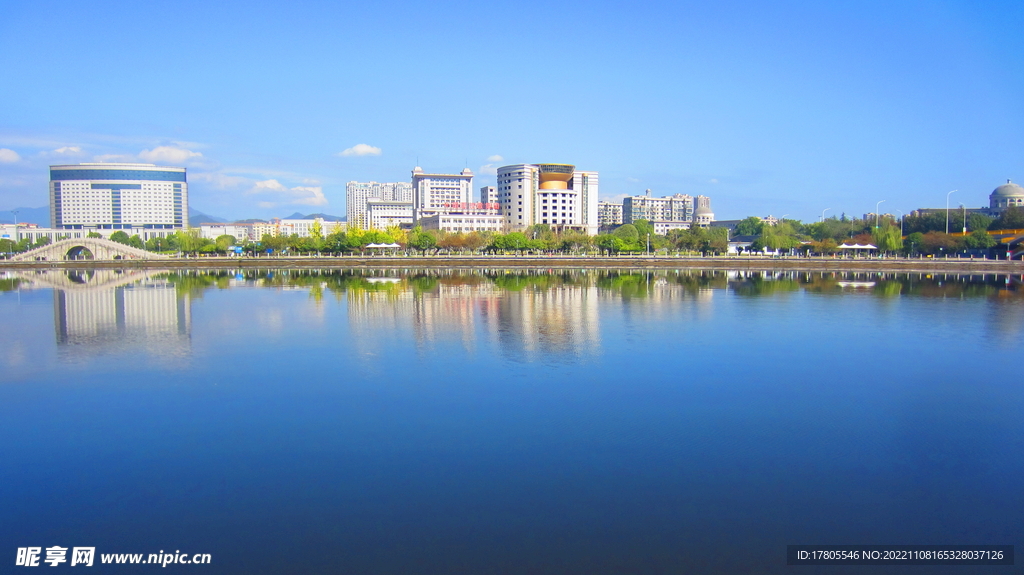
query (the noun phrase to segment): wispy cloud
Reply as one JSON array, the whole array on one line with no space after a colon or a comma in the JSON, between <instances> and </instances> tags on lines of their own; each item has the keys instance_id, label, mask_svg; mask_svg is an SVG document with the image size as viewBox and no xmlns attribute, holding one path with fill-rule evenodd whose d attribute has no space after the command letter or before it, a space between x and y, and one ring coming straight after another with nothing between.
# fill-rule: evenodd
<instances>
[{"instance_id":1,"label":"wispy cloud","mask_svg":"<svg viewBox=\"0 0 1024 575\"><path fill-rule=\"evenodd\" d=\"M477 172L479 175L483 175L496 176L498 166L495 164L487 164L480 166Z\"/></svg>"},{"instance_id":2,"label":"wispy cloud","mask_svg":"<svg viewBox=\"0 0 1024 575\"><path fill-rule=\"evenodd\" d=\"M496 162L500 162L504 160L504 158L500 155L492 155L487 158L487 161L492 163Z\"/></svg>"},{"instance_id":3,"label":"wispy cloud","mask_svg":"<svg viewBox=\"0 0 1024 575\"><path fill-rule=\"evenodd\" d=\"M256 184L246 192L247 196L256 194L277 196L277 205L287 204L317 206L326 205L328 201L324 195L321 186L299 186L289 188L275 179L254 182Z\"/></svg>"},{"instance_id":4,"label":"wispy cloud","mask_svg":"<svg viewBox=\"0 0 1024 575\"><path fill-rule=\"evenodd\" d=\"M6 148L0 148L0 163L14 163L22 160L19 154L13 150Z\"/></svg>"},{"instance_id":5,"label":"wispy cloud","mask_svg":"<svg viewBox=\"0 0 1024 575\"><path fill-rule=\"evenodd\" d=\"M77 146L66 146L55 149L52 153L60 155L78 155L82 153L81 147Z\"/></svg>"},{"instance_id":6,"label":"wispy cloud","mask_svg":"<svg viewBox=\"0 0 1024 575\"><path fill-rule=\"evenodd\" d=\"M186 163L194 158L200 158L204 155L199 152L195 152L184 148L169 146L158 146L151 150L147 149L139 153L139 158L148 162Z\"/></svg>"},{"instance_id":7,"label":"wispy cloud","mask_svg":"<svg viewBox=\"0 0 1024 575\"><path fill-rule=\"evenodd\" d=\"M237 188L249 185L250 186L254 184L254 179L241 176L234 176L219 172L197 172L189 176L190 181L194 181L205 182L211 184L215 187L221 189Z\"/></svg>"},{"instance_id":8,"label":"wispy cloud","mask_svg":"<svg viewBox=\"0 0 1024 575\"><path fill-rule=\"evenodd\" d=\"M358 156L378 156L382 154L382 150L383 149L366 144L361 143L340 152L336 155L343 157Z\"/></svg>"}]
</instances>

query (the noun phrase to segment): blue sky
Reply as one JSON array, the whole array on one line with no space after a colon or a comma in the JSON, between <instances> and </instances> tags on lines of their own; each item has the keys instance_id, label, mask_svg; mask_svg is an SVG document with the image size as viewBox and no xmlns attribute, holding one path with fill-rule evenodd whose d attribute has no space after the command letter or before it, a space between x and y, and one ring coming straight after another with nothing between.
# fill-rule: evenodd
<instances>
[{"instance_id":1,"label":"blue sky","mask_svg":"<svg viewBox=\"0 0 1024 575\"><path fill-rule=\"evenodd\" d=\"M2 0L0 44L0 209L46 206L47 165L116 159L188 166L191 206L210 214L232 218L282 216L296 211L344 214L346 181L407 181L417 161L427 172L474 170L480 186L493 182L493 167L520 162L564 162L600 172L602 195L608 199L645 192L707 194L719 219L772 214L814 220L825 210L853 215L873 211L878 200L887 211L942 206L950 189L953 205L986 206L990 191L1008 178L1024 182L1024 2L533 2L426 3L422 2L68 2Z\"/></svg>"}]
</instances>

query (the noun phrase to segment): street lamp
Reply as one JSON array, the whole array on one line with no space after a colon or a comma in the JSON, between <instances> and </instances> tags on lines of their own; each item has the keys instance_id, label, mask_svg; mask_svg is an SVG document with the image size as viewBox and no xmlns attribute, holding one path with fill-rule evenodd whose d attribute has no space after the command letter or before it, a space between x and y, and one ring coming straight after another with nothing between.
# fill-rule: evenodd
<instances>
[{"instance_id":1,"label":"street lamp","mask_svg":"<svg viewBox=\"0 0 1024 575\"><path fill-rule=\"evenodd\" d=\"M648 231L647 236L647 254L649 257L650 253L650 234Z\"/></svg>"},{"instance_id":2,"label":"street lamp","mask_svg":"<svg viewBox=\"0 0 1024 575\"><path fill-rule=\"evenodd\" d=\"M900 225L901 237L903 236L903 232L904 228L903 227L904 213L900 210L897 209L893 211L896 211L900 213Z\"/></svg>"},{"instance_id":3,"label":"street lamp","mask_svg":"<svg viewBox=\"0 0 1024 575\"><path fill-rule=\"evenodd\" d=\"M948 234L949 232L949 196L959 190L953 190L947 193L946 206L946 228L945 233Z\"/></svg>"},{"instance_id":4,"label":"street lamp","mask_svg":"<svg viewBox=\"0 0 1024 575\"><path fill-rule=\"evenodd\" d=\"M875 229L877 230L879 227L879 214L880 204L886 201L887 200L882 200L876 203L876 213L875 211L876 219L876 224Z\"/></svg>"},{"instance_id":5,"label":"street lamp","mask_svg":"<svg viewBox=\"0 0 1024 575\"><path fill-rule=\"evenodd\" d=\"M827 208L822 211L821 220L822 224L823 223L825 215L825 212L831 210L831 208Z\"/></svg>"},{"instance_id":6,"label":"street lamp","mask_svg":"<svg viewBox=\"0 0 1024 575\"><path fill-rule=\"evenodd\" d=\"M966 218L966 209L965 207L961 202L960 207L962 208L963 212L963 227L962 232L966 235L967 231Z\"/></svg>"}]
</instances>

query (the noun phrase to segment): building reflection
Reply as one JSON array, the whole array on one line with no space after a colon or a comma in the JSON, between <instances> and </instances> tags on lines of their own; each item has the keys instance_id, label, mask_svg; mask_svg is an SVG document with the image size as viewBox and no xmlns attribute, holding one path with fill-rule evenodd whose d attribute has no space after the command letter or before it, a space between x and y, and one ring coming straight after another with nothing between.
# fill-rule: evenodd
<instances>
[{"instance_id":1,"label":"building reflection","mask_svg":"<svg viewBox=\"0 0 1024 575\"><path fill-rule=\"evenodd\" d=\"M188 293L180 293L174 284L166 278L166 272L137 270L95 270L85 271L46 270L26 276L31 282L53 287L54 330L59 353L66 358L86 357L100 353L121 352L141 352L158 356L183 356L190 354L191 328L191 299Z\"/></svg>"}]
</instances>

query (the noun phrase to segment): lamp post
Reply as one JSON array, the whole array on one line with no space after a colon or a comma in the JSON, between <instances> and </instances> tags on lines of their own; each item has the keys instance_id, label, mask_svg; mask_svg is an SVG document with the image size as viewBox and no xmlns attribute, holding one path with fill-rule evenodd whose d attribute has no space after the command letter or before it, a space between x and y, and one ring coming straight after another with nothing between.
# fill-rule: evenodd
<instances>
[{"instance_id":1,"label":"lamp post","mask_svg":"<svg viewBox=\"0 0 1024 575\"><path fill-rule=\"evenodd\" d=\"M822 211L821 220L822 224L823 223L825 215L825 212L831 210L831 208L827 208Z\"/></svg>"},{"instance_id":2,"label":"lamp post","mask_svg":"<svg viewBox=\"0 0 1024 575\"><path fill-rule=\"evenodd\" d=\"M966 218L966 209L964 205L960 204L961 209L962 207L963 215L963 227L962 232L966 235L967 231Z\"/></svg>"},{"instance_id":3,"label":"lamp post","mask_svg":"<svg viewBox=\"0 0 1024 575\"><path fill-rule=\"evenodd\" d=\"M19 212L18 210L11 210L11 212L14 216L14 222L15 230L17 229L18 219L17 217Z\"/></svg>"},{"instance_id":4,"label":"lamp post","mask_svg":"<svg viewBox=\"0 0 1024 575\"><path fill-rule=\"evenodd\" d=\"M876 224L875 229L877 230L879 227L879 214L880 204L886 201L887 200L882 200L876 203L876 213L875 211L876 219Z\"/></svg>"},{"instance_id":5,"label":"lamp post","mask_svg":"<svg viewBox=\"0 0 1024 575\"><path fill-rule=\"evenodd\" d=\"M945 233L948 234L949 232L949 196L959 190L953 190L947 193L946 206L946 228Z\"/></svg>"},{"instance_id":6,"label":"lamp post","mask_svg":"<svg viewBox=\"0 0 1024 575\"><path fill-rule=\"evenodd\" d=\"M893 211L896 211L900 213L900 226L901 238L903 235L903 227L904 213L900 210L897 209Z\"/></svg>"},{"instance_id":7,"label":"lamp post","mask_svg":"<svg viewBox=\"0 0 1024 575\"><path fill-rule=\"evenodd\" d=\"M650 253L650 234L648 231L647 236L647 254L649 257Z\"/></svg>"}]
</instances>

